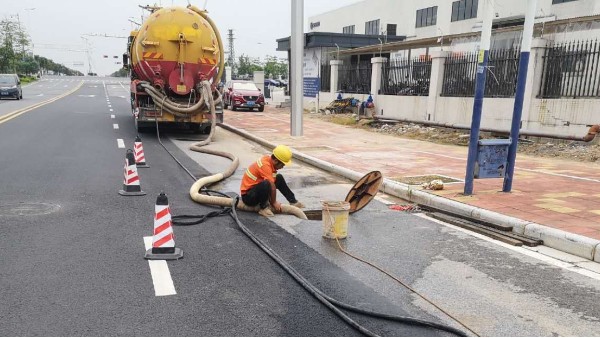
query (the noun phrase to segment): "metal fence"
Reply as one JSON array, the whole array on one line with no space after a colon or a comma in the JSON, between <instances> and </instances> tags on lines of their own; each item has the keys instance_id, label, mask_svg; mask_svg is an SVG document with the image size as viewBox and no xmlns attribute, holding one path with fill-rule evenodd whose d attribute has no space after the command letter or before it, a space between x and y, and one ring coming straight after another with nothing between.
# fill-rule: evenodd
<instances>
[{"instance_id":1,"label":"metal fence","mask_svg":"<svg viewBox=\"0 0 600 338\"><path fill-rule=\"evenodd\" d=\"M320 91L323 92L329 92L330 90L331 67L329 64L321 64L320 73Z\"/></svg>"},{"instance_id":2,"label":"metal fence","mask_svg":"<svg viewBox=\"0 0 600 338\"><path fill-rule=\"evenodd\" d=\"M371 80L372 65L370 61L355 63L357 64L343 65L339 70L339 90L346 93L369 94L370 90Z\"/></svg>"},{"instance_id":3,"label":"metal fence","mask_svg":"<svg viewBox=\"0 0 600 338\"><path fill-rule=\"evenodd\" d=\"M542 83L538 97L545 98L556 98L567 97L571 98L586 97L600 97L600 76L598 68L600 61L600 46L598 41L573 41L575 42L557 43L551 47L546 49L543 59L543 70Z\"/></svg>"},{"instance_id":4,"label":"metal fence","mask_svg":"<svg viewBox=\"0 0 600 338\"><path fill-rule=\"evenodd\" d=\"M516 88L520 50L517 48L503 49L491 50L489 55L488 70L486 76L485 93L485 97L514 97ZM469 52L471 53L456 54L446 58L442 92L442 96L474 97L476 73L478 61L478 52Z\"/></svg>"},{"instance_id":5,"label":"metal fence","mask_svg":"<svg viewBox=\"0 0 600 338\"><path fill-rule=\"evenodd\" d=\"M400 58L398 59L393 59L383 64L382 70L381 87L381 94L388 95L404 95L427 96L429 93L429 87L431 75L431 59L415 58L416 59Z\"/></svg>"}]
</instances>

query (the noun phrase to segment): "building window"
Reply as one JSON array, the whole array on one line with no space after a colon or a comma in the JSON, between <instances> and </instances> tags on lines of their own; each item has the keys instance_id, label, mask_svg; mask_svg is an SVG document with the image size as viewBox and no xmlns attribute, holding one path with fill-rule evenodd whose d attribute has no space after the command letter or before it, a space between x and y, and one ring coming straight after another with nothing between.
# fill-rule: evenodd
<instances>
[{"instance_id":1,"label":"building window","mask_svg":"<svg viewBox=\"0 0 600 338\"><path fill-rule=\"evenodd\" d=\"M379 19L375 20L369 21L365 23L365 34L368 35L379 35Z\"/></svg>"},{"instance_id":2,"label":"building window","mask_svg":"<svg viewBox=\"0 0 600 338\"><path fill-rule=\"evenodd\" d=\"M396 36L396 32L397 26L396 24L387 24L386 35L391 36Z\"/></svg>"},{"instance_id":3,"label":"building window","mask_svg":"<svg viewBox=\"0 0 600 338\"><path fill-rule=\"evenodd\" d=\"M435 7L431 7L417 10L416 15L416 24L415 26L416 28L436 25L437 21L437 6L433 6Z\"/></svg>"},{"instance_id":4,"label":"building window","mask_svg":"<svg viewBox=\"0 0 600 338\"><path fill-rule=\"evenodd\" d=\"M552 0L552 4L559 4L573 1L577 1L575 0Z\"/></svg>"},{"instance_id":5,"label":"building window","mask_svg":"<svg viewBox=\"0 0 600 338\"><path fill-rule=\"evenodd\" d=\"M355 32L355 25L349 25L351 26L347 26L343 27L343 34L354 34Z\"/></svg>"},{"instance_id":6,"label":"building window","mask_svg":"<svg viewBox=\"0 0 600 338\"><path fill-rule=\"evenodd\" d=\"M475 18L477 17L478 4L478 0L462 0L458 1L453 1L452 6L451 20L452 22ZM568 1L573 1L571 0L565 0Z\"/></svg>"}]
</instances>

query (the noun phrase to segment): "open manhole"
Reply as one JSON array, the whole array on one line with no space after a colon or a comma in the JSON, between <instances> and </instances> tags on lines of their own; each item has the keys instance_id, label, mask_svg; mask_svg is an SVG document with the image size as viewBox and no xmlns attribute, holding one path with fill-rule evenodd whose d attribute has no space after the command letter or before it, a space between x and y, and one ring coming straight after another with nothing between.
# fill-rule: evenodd
<instances>
[{"instance_id":1,"label":"open manhole","mask_svg":"<svg viewBox=\"0 0 600 338\"><path fill-rule=\"evenodd\" d=\"M29 203L23 202L21 203L0 204L0 216L24 216L43 215L52 213L60 210L60 206L55 204L45 203Z\"/></svg>"},{"instance_id":2,"label":"open manhole","mask_svg":"<svg viewBox=\"0 0 600 338\"><path fill-rule=\"evenodd\" d=\"M349 203L349 213L351 214L360 210L368 204L376 195L380 186L383 181L383 177L380 171L374 171L367 174L357 181L348 193L344 201ZM304 212L309 220L322 220L322 210L305 210Z\"/></svg>"},{"instance_id":3,"label":"open manhole","mask_svg":"<svg viewBox=\"0 0 600 338\"><path fill-rule=\"evenodd\" d=\"M429 183L434 180L441 180L444 184L453 183L462 183L463 181L459 179L454 178L442 175L432 174L434 175L428 175L408 176L398 177L392 178L392 180L409 185L420 185L425 183Z\"/></svg>"}]
</instances>

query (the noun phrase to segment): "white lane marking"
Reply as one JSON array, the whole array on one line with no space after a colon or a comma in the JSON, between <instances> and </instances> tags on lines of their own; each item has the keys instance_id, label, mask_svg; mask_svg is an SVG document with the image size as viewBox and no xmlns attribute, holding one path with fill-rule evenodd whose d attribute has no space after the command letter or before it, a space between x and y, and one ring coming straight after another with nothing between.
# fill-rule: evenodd
<instances>
[{"instance_id":1,"label":"white lane marking","mask_svg":"<svg viewBox=\"0 0 600 338\"><path fill-rule=\"evenodd\" d=\"M111 112L115 111L113 109L109 109L110 113Z\"/></svg>"},{"instance_id":2,"label":"white lane marking","mask_svg":"<svg viewBox=\"0 0 600 338\"><path fill-rule=\"evenodd\" d=\"M108 107L111 108L112 108L111 104L109 102Z\"/></svg>"},{"instance_id":3,"label":"white lane marking","mask_svg":"<svg viewBox=\"0 0 600 338\"><path fill-rule=\"evenodd\" d=\"M115 119L115 115L113 114L111 114L111 119Z\"/></svg>"},{"instance_id":4,"label":"white lane marking","mask_svg":"<svg viewBox=\"0 0 600 338\"><path fill-rule=\"evenodd\" d=\"M173 295L177 294L171 276L166 260L148 260L149 265L156 296L162 296ZM145 249L148 250L152 248L152 236L148 236L143 238L144 239Z\"/></svg>"},{"instance_id":5,"label":"white lane marking","mask_svg":"<svg viewBox=\"0 0 600 338\"><path fill-rule=\"evenodd\" d=\"M122 139L117 139L118 148L125 148L124 140Z\"/></svg>"},{"instance_id":6,"label":"white lane marking","mask_svg":"<svg viewBox=\"0 0 600 338\"><path fill-rule=\"evenodd\" d=\"M430 217L424 214L414 214L417 216L445 226L457 230L475 237L498 245L544 262L585 276L598 280L600 280L600 274L580 267L568 262L562 261L540 253L521 247L513 246L508 244L491 238L450 224L444 222Z\"/></svg>"},{"instance_id":7,"label":"white lane marking","mask_svg":"<svg viewBox=\"0 0 600 338\"><path fill-rule=\"evenodd\" d=\"M113 129L119 129L119 125L117 124L113 124Z\"/></svg>"}]
</instances>

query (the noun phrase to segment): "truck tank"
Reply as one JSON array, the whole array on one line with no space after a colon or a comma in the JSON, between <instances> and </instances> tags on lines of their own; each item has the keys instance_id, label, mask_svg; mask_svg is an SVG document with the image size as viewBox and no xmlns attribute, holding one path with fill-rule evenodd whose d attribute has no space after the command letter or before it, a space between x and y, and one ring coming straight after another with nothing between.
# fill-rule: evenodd
<instances>
[{"instance_id":1,"label":"truck tank","mask_svg":"<svg viewBox=\"0 0 600 338\"><path fill-rule=\"evenodd\" d=\"M220 80L224 67L224 60L222 43L218 30L206 12L191 5L185 7L144 7L152 12L138 30L131 33L128 45L128 52L124 60L130 70L131 78L132 109L138 129L150 129L156 121L162 124L170 124L207 132L206 126L210 124L210 114L207 98L209 94L219 98L219 94L216 87Z\"/></svg>"}]
</instances>

